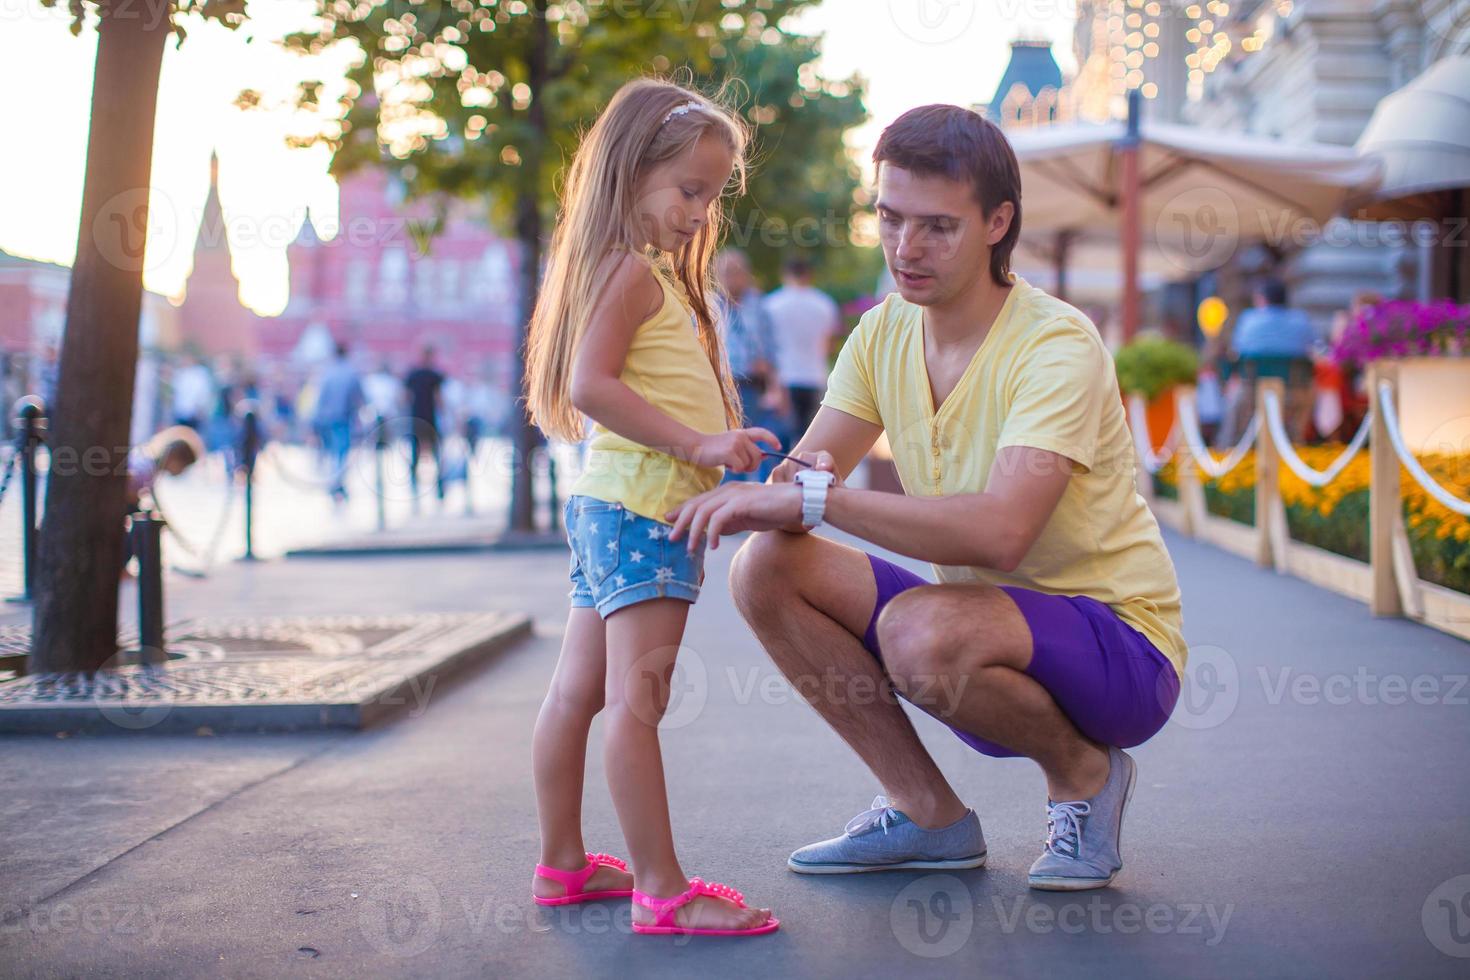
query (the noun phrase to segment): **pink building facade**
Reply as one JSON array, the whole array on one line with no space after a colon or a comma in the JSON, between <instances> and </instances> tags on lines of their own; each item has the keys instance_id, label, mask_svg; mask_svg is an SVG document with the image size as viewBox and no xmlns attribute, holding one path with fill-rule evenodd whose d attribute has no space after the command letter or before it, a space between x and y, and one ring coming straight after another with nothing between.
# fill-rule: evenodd
<instances>
[{"instance_id":1,"label":"pink building facade","mask_svg":"<svg viewBox=\"0 0 1470 980\"><path fill-rule=\"evenodd\" d=\"M339 231L329 242L321 240L309 218L288 250L291 298L279 317L255 318L249 353L269 362L313 360L329 341L344 341L360 354L402 369L426 345L434 345L442 366L494 380L508 379L520 309L517 285L517 248L488 229L469 204L454 201L438 234L427 236L429 210L421 206L402 208L389 176L377 171L358 174L341 183ZM183 333L191 337L194 325L184 304Z\"/></svg>"}]
</instances>

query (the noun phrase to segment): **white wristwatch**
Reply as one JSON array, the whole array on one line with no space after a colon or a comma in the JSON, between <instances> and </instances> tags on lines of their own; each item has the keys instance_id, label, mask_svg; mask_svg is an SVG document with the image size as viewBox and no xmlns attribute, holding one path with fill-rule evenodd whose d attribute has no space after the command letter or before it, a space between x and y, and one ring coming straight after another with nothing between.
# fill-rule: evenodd
<instances>
[{"instance_id":1,"label":"white wristwatch","mask_svg":"<svg viewBox=\"0 0 1470 980\"><path fill-rule=\"evenodd\" d=\"M795 474L794 480L802 486L802 511L801 522L804 527L814 528L822 524L829 490L835 479L834 474L826 470L804 469Z\"/></svg>"}]
</instances>

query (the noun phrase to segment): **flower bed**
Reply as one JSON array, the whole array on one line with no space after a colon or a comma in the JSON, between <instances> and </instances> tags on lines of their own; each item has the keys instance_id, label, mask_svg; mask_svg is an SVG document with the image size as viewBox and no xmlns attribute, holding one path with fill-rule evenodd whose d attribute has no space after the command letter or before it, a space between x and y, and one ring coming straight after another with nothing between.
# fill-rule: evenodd
<instances>
[{"instance_id":1,"label":"flower bed","mask_svg":"<svg viewBox=\"0 0 1470 980\"><path fill-rule=\"evenodd\" d=\"M1400 358L1418 356L1470 356L1470 306L1460 306L1446 299L1432 302L1401 300L1384 302L1364 309L1336 342L1333 355L1340 364L1364 364L1386 358Z\"/></svg>"},{"instance_id":2,"label":"flower bed","mask_svg":"<svg viewBox=\"0 0 1470 980\"><path fill-rule=\"evenodd\" d=\"M1291 536L1299 541L1364 562L1368 561L1370 453L1361 451L1326 488L1312 488L1284 466L1280 469L1280 488ZM1421 579L1470 594L1470 519L1456 514L1428 495L1405 469L1400 467L1400 489L1408 536ZM1253 449L1236 468L1216 481L1204 482L1207 509L1213 514L1246 524L1254 525L1255 454ZM1421 455L1420 460L1427 471L1452 494L1463 499L1470 496L1470 455ZM1296 451L1308 465L1321 471L1342 453L1343 445L1302 446ZM1178 497L1176 463L1171 460L1157 475L1161 495Z\"/></svg>"}]
</instances>

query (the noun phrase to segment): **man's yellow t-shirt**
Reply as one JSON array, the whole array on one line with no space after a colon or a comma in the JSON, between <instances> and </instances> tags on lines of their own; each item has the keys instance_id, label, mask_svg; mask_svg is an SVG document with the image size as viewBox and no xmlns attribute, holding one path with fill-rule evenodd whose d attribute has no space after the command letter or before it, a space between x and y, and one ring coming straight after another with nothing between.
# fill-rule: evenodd
<instances>
[{"instance_id":1,"label":"man's yellow t-shirt","mask_svg":"<svg viewBox=\"0 0 1470 980\"><path fill-rule=\"evenodd\" d=\"M981 582L1022 587L1059 595L1085 595L1109 605L1120 618L1148 638L1182 674L1187 657L1177 580L1156 521L1136 487L1132 438L1124 416L1112 359L1093 324L1078 310L1013 276L1014 285L992 327L951 394L935 412L924 354L923 310L895 293L865 315L845 344L829 380L824 405L884 427L905 493L915 496L970 494L983 491L999 450L1015 445L1055 452L1074 461L1073 475L1054 513L1028 553L1012 574L981 567L934 565L939 582Z\"/></svg>"}]
</instances>

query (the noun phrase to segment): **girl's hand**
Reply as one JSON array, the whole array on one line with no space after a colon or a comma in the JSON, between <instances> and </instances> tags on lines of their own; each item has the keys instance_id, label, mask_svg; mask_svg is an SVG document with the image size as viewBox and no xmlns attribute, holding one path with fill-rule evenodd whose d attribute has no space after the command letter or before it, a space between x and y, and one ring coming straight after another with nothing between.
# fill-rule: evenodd
<instances>
[{"instance_id":1,"label":"girl's hand","mask_svg":"<svg viewBox=\"0 0 1470 980\"><path fill-rule=\"evenodd\" d=\"M693 455L693 461L700 466L723 466L735 472L752 472L758 469L762 461L759 443L765 443L774 449L780 449L780 441L774 434L764 428L752 427L701 437Z\"/></svg>"}]
</instances>

